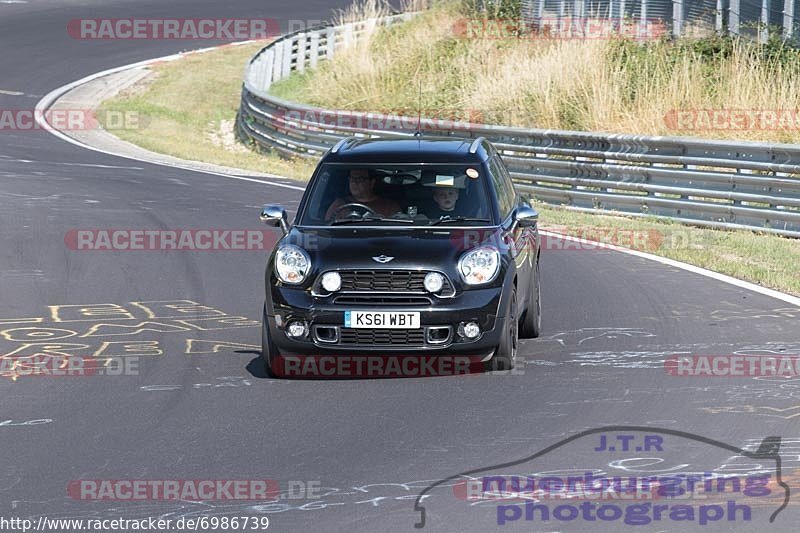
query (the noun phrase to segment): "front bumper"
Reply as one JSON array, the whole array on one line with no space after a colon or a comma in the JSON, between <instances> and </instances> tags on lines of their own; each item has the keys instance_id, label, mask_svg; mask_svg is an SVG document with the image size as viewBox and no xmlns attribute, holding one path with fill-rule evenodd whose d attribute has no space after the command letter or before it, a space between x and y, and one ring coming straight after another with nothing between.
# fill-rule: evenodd
<instances>
[{"instance_id":1,"label":"front bumper","mask_svg":"<svg viewBox=\"0 0 800 533\"><path fill-rule=\"evenodd\" d=\"M374 354L389 353L394 354L465 355L485 357L491 354L500 342L502 333L506 331L504 317L498 315L502 293L502 287L494 287L464 291L454 297L437 299L429 306L395 306L379 307L349 306L331 303L328 299L318 299L305 290L282 287L271 287L272 299L266 302L264 319L271 341L283 355L311 355ZM344 325L344 313L348 310L364 310L410 312L420 312L421 330L363 330L345 330ZM289 337L286 332L287 323L295 320L305 321L309 327L309 335L301 339ZM476 322L483 333L475 339L466 339L458 334L459 324ZM320 333L328 334L333 328L337 331L336 342L323 341ZM430 342L429 330L435 330L435 342Z\"/></svg>"}]
</instances>

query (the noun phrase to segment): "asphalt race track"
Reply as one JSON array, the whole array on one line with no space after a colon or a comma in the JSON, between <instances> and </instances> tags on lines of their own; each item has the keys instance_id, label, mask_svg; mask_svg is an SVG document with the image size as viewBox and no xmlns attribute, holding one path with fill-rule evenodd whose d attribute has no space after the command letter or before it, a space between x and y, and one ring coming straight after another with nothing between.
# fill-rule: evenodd
<instances>
[{"instance_id":1,"label":"asphalt race track","mask_svg":"<svg viewBox=\"0 0 800 533\"><path fill-rule=\"evenodd\" d=\"M794 495L800 486L800 379L672 377L664 370L663 360L673 354L800 354L800 307L661 263L612 251L546 250L542 258L543 337L521 343L524 363L516 373L409 379L290 381L266 379L259 357L265 252L71 251L65 244L65 233L74 228L204 228L259 229L258 208L264 203L281 203L294 210L300 191L154 165L84 150L42 131L0 130L0 347L4 355L58 350L89 355L139 355L138 376L0 378L0 518L142 519L146 518L269 517L271 531L412 531L419 519L414 500L428 485L457 474L523 459L578 432L606 426L646 426L690 433L753 452L764 437L779 436L782 475ZM204 41L78 41L67 36L66 22L75 18L268 17L282 20L326 18L344 2L317 0L289 3L254 1L33 1L0 4L0 109L32 109L44 93L104 69L217 43ZM540 473L598 471L620 475L713 471L742 475L776 468L772 459L747 457L707 443L651 430L663 437L663 449L597 451L598 435L587 436L534 460L492 472ZM799 514L793 498L771 523L767 520L784 496L753 507L752 521L656 522L643 526L580 519L538 523L521 518L499 525L496 501L473 506L455 496L452 482L433 488L424 499L427 530L641 531L796 531ZM282 492L302 482L319 490L284 494L279 501L97 500L77 498L67 488L78 480L245 480L276 479ZM608 439L626 430L608 430Z\"/></svg>"}]
</instances>

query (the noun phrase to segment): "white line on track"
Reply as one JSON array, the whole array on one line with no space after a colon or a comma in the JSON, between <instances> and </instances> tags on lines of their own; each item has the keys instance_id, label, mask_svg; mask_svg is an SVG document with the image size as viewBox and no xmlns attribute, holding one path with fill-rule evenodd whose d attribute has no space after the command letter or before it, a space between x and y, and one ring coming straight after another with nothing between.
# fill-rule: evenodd
<instances>
[{"instance_id":1,"label":"white line on track","mask_svg":"<svg viewBox=\"0 0 800 533\"><path fill-rule=\"evenodd\" d=\"M175 168L233 179L295 190L304 191L305 187L290 185L254 178L234 175L176 165L154 162L128 155L121 154L92 147L74 139L56 130L44 121L44 112L62 95L76 87L102 77L130 69L147 66L158 62L173 61L193 53L204 53L221 47L217 46L185 53L181 53L139 62L96 73L56 89L44 96L36 105L37 123L51 133L65 141L83 148L113 156L145 162L151 164ZM725 275L678 261L635 250L546 231L541 231L542 234L557 236L567 239L605 248L643 258L710 278L795 305L800 308L800 298ZM254 41L245 41L224 46L249 44ZM274 179L291 179L282 176L274 175Z\"/></svg>"},{"instance_id":2,"label":"white line on track","mask_svg":"<svg viewBox=\"0 0 800 533\"><path fill-rule=\"evenodd\" d=\"M786 302L800 307L800 297L790 295L749 282L741 280L719 273L675 260L635 250L614 245L587 240L577 237L542 230L540 233L561 238L572 241L593 246L597 246L601 249L608 249L647 259L704 276Z\"/></svg>"},{"instance_id":3,"label":"white line on track","mask_svg":"<svg viewBox=\"0 0 800 533\"><path fill-rule=\"evenodd\" d=\"M94 164L82 163L75 163L52 161L47 161L20 159L6 159L10 162L24 163L29 164L29 163L44 164L63 166L70 166L94 168L111 169L138 170L144 170L143 167Z\"/></svg>"},{"instance_id":4,"label":"white line on track","mask_svg":"<svg viewBox=\"0 0 800 533\"><path fill-rule=\"evenodd\" d=\"M45 162L48 163L56 164L60 166L73 166L94 168L111 169L139 170L144 170L144 167L127 166L105 165L99 164L77 163L53 162Z\"/></svg>"},{"instance_id":5,"label":"white line on track","mask_svg":"<svg viewBox=\"0 0 800 533\"><path fill-rule=\"evenodd\" d=\"M88 145L70 137L59 131L46 122L45 112L60 96L81 85L102 77L131 69L143 67L160 62L173 61L191 54L208 52L221 47L212 47L185 53L180 53L139 62L99 72L58 88L45 95L36 105L36 120L38 125L62 140L86 149L112 156L144 162L151 164L225 177L238 180L258 183L301 191L306 188L259 179L228 174L207 170L198 169L185 166L155 162L133 156L101 149ZM248 44L254 41L245 41L238 43L232 43L233 46ZM289 179L282 176L273 175L274 179Z\"/></svg>"}]
</instances>

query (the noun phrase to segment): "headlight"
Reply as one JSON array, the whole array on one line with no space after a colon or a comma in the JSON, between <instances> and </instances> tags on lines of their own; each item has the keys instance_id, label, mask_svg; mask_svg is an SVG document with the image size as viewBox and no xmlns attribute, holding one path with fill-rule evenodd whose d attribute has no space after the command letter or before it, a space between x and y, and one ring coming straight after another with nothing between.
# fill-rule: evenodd
<instances>
[{"instance_id":1,"label":"headlight","mask_svg":"<svg viewBox=\"0 0 800 533\"><path fill-rule=\"evenodd\" d=\"M307 253L299 247L292 245L283 245L278 249L275 259L275 270L278 277L282 282L289 284L298 284L303 282L310 271L311 263Z\"/></svg>"},{"instance_id":2,"label":"headlight","mask_svg":"<svg viewBox=\"0 0 800 533\"><path fill-rule=\"evenodd\" d=\"M500 257L499 253L496 249L489 247L482 247L470 251L462 255L458 263L458 270L464 282L470 285L477 285L487 283L492 281L498 273L500 264Z\"/></svg>"}]
</instances>

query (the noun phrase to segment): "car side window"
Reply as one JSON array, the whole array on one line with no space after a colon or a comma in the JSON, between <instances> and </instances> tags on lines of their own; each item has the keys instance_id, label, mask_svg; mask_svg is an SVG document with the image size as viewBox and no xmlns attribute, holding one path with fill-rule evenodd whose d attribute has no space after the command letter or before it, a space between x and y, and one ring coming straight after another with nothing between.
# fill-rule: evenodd
<instances>
[{"instance_id":1,"label":"car side window","mask_svg":"<svg viewBox=\"0 0 800 533\"><path fill-rule=\"evenodd\" d=\"M504 220L515 206L515 191L507 170L496 154L490 158L489 164L492 180L498 201L498 205L500 212L500 217Z\"/></svg>"},{"instance_id":2,"label":"car side window","mask_svg":"<svg viewBox=\"0 0 800 533\"><path fill-rule=\"evenodd\" d=\"M319 174L316 179L316 186L321 192L320 194L312 195L310 202L307 208L307 212L311 222L316 223L321 222L324 217L325 211L335 198L335 190L334 192L335 181L329 171L325 170Z\"/></svg>"}]
</instances>

